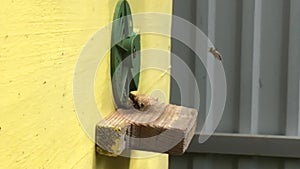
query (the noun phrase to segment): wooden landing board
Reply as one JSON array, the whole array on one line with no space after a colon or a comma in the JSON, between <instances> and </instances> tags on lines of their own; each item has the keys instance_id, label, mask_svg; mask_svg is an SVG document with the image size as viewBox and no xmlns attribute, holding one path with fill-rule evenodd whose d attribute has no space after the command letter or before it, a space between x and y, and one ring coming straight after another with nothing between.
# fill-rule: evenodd
<instances>
[{"instance_id":1,"label":"wooden landing board","mask_svg":"<svg viewBox=\"0 0 300 169\"><path fill-rule=\"evenodd\" d=\"M156 152L168 153L174 155L179 155L184 153L188 146L193 136L195 131L198 111L194 109L168 104L159 103L157 100L146 96L137 96L138 101L137 104L144 106L139 109L134 108L128 109L119 109L97 124L96 129L96 136L97 152L108 155L119 155L126 149L142 150Z\"/></svg>"}]
</instances>

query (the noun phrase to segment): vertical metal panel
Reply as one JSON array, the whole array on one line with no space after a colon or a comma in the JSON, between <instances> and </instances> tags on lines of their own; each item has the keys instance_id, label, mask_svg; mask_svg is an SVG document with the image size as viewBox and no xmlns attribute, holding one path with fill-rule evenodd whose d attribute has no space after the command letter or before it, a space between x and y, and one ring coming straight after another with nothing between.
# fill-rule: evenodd
<instances>
[{"instance_id":1,"label":"vertical metal panel","mask_svg":"<svg viewBox=\"0 0 300 169\"><path fill-rule=\"evenodd\" d=\"M257 0L253 1L243 0L242 38L241 53L241 71L240 104L240 112L239 131L242 133L248 133L255 134L257 133L259 104L259 83L260 55L258 51L260 51L260 39L261 33L260 29L261 17L261 1Z\"/></svg>"},{"instance_id":2,"label":"vertical metal panel","mask_svg":"<svg viewBox=\"0 0 300 169\"><path fill-rule=\"evenodd\" d=\"M222 62L225 70L227 82L227 100L225 110L221 121L217 130L219 132L238 132L239 104L239 96L240 94L238 89L240 88L240 69L241 55L240 57L241 49L241 27L242 9L242 1L238 0L228 0L224 1L220 0L216 0L216 13L215 20L216 24L215 35L215 45L222 54L224 58Z\"/></svg>"},{"instance_id":3,"label":"vertical metal panel","mask_svg":"<svg viewBox=\"0 0 300 169\"><path fill-rule=\"evenodd\" d=\"M171 49L173 54L179 57L190 67L193 72L194 69L194 61L193 52L187 47L179 41L173 38L172 43L172 49ZM187 1L184 5L180 5L180 2L174 1L174 10L178 11L177 12L177 15L179 15L184 19L189 21L193 23L196 16L192 14L195 13L195 2L191 1ZM171 85L171 93L170 93L172 100L173 103L180 104L181 102L181 96L179 92L176 92L180 90L179 89L176 85L176 81L172 78ZM176 74L180 73L180 65L175 65L177 64L175 60L171 60L172 68L171 72L172 74ZM194 87L186 85L187 86L180 86L182 87L182 91L180 92L184 92L191 93L192 96L194 91L195 90L190 90L194 88ZM193 97L189 97L190 100L185 100L185 106L193 107L194 99ZM180 28L178 28L173 25L173 29L172 32L179 32L183 30L177 30ZM193 36L191 33L190 38L188 43L193 43L194 41ZM189 83L187 78L185 83ZM186 31L190 31L192 30L188 30Z\"/></svg>"},{"instance_id":4,"label":"vertical metal panel","mask_svg":"<svg viewBox=\"0 0 300 169\"><path fill-rule=\"evenodd\" d=\"M287 95L286 128L286 135L291 136L300 136L300 65L300 47L299 49L300 43L300 24L299 20L300 12L300 0L290 0L290 6L289 25L288 57L288 64ZM285 165L285 169L295 169L299 168L300 164L300 159L296 160L286 160Z\"/></svg>"},{"instance_id":5,"label":"vertical metal panel","mask_svg":"<svg viewBox=\"0 0 300 169\"><path fill-rule=\"evenodd\" d=\"M200 96L200 106L201 104L198 114L199 114L198 118L198 122L197 131L200 131L203 125L206 118L206 114L209 106L207 99L208 100L209 95L207 95L210 86L209 81L206 77L206 71L200 59L195 59L195 65L198 65L194 67L195 77L199 88ZM209 10L208 7L209 2L206 0L200 0L198 1L193 1L195 2L194 6L196 7L195 14L196 12L196 16L200 16L202 17L197 17L195 18L195 22L194 24L198 26L205 34L208 34L209 26L208 20L209 22L208 13ZM201 44L196 43L198 42L196 41L195 46L196 50ZM184 5L184 2L180 1L181 5ZM197 66L200 65L202 66Z\"/></svg>"},{"instance_id":6,"label":"vertical metal panel","mask_svg":"<svg viewBox=\"0 0 300 169\"><path fill-rule=\"evenodd\" d=\"M300 24L299 20L300 14L300 0L291 0L290 7L291 5L289 23L290 29L289 36L288 67L288 75L287 106L287 116L286 135L300 135L300 97L299 99L300 93L300 78L299 80L300 74L300 47L299 49L300 43Z\"/></svg>"},{"instance_id":7,"label":"vertical metal panel","mask_svg":"<svg viewBox=\"0 0 300 169\"><path fill-rule=\"evenodd\" d=\"M216 0L209 0L211 1L207 1L207 7L208 11L207 12L207 26L208 30L207 31L207 35L213 44L215 41L216 21ZM207 64L207 71L212 72L210 77L207 76L206 81L206 88L205 97L206 95L205 101L206 107L205 112L205 117L209 116L208 115L207 112L209 112L210 105L211 103L210 101L212 96L211 92L211 88L213 88L215 84L213 83L215 82L210 83L210 81L214 81L214 70L215 64L214 66L213 58L207 58L205 63L203 64ZM206 124L210 125L206 127L209 129L211 129L213 122L210 121ZM202 45L206 45L204 44L195 44L198 45L195 47L201 48L198 46ZM195 65L195 67L200 67L197 65ZM207 79L209 78L213 79L211 80ZM210 120L209 118L206 120Z\"/></svg>"},{"instance_id":8,"label":"vertical metal panel","mask_svg":"<svg viewBox=\"0 0 300 169\"><path fill-rule=\"evenodd\" d=\"M289 138L293 136L300 136L300 12L300 0L294 0L189 0L174 0L174 14L178 16L183 17L198 26L211 40L223 55L223 60L228 86L226 107L221 121L217 129L217 133L236 134L259 134L261 138L265 135L275 136L279 135ZM180 169L190 168L205 169L295 169L300 168L300 159L278 158L255 156L251 155L247 156L187 153L183 157L170 157L170 169ZM206 113L209 108L211 84L208 83L206 71L200 61L187 59L186 63L190 63L190 67L195 73L201 94L199 125L197 131L201 129ZM177 55L182 55L194 57L194 53L187 50L178 51L177 44L172 43L172 47ZM172 90L172 95L175 96L176 90ZM249 144L250 149L256 145ZM213 65L208 64L212 70ZM201 44L195 43L196 47Z\"/></svg>"},{"instance_id":9,"label":"vertical metal panel","mask_svg":"<svg viewBox=\"0 0 300 169\"><path fill-rule=\"evenodd\" d=\"M259 105L258 132L261 134L284 134L285 117L286 105L286 77L287 65L286 40L288 29L288 25L284 22L289 19L286 16L289 1L285 0L262 0L261 33L260 53L261 57L260 64L260 88L259 92L260 98L259 102L260 106Z\"/></svg>"}]
</instances>

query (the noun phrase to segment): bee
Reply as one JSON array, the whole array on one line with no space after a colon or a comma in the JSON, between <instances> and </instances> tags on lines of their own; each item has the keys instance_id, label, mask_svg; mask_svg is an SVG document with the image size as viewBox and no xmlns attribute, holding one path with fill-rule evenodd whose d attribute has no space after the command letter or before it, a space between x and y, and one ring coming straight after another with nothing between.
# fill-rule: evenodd
<instances>
[{"instance_id":1,"label":"bee","mask_svg":"<svg viewBox=\"0 0 300 169\"><path fill-rule=\"evenodd\" d=\"M151 103L150 99L151 101L150 97L143 95L135 95L131 93L130 92L129 98L131 101L134 108L140 110L140 111L144 111L149 108L149 106L151 105L150 101Z\"/></svg>"},{"instance_id":2,"label":"bee","mask_svg":"<svg viewBox=\"0 0 300 169\"><path fill-rule=\"evenodd\" d=\"M133 104L133 107L137 109L142 109L144 106L144 104L140 102L137 96L131 93L130 93L129 97Z\"/></svg>"},{"instance_id":3,"label":"bee","mask_svg":"<svg viewBox=\"0 0 300 169\"><path fill-rule=\"evenodd\" d=\"M222 59L222 55L221 54L216 48L212 47L213 48L210 48L209 52L213 54L215 58L221 61Z\"/></svg>"}]
</instances>

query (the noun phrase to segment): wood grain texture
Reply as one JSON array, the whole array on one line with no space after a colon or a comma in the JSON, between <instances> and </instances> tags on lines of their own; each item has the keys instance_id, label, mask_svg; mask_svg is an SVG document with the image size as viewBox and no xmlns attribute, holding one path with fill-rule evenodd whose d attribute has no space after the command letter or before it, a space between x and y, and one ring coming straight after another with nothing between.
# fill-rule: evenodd
<instances>
[{"instance_id":1,"label":"wood grain texture","mask_svg":"<svg viewBox=\"0 0 300 169\"><path fill-rule=\"evenodd\" d=\"M124 150L129 149L142 150L156 152L168 153L174 155L180 155L184 153L188 146L195 132L197 115L198 114L197 110L180 106L169 104L164 104L148 96L136 96L142 98L142 104L147 106L141 111L135 108L127 109L118 109L106 118L98 123L96 129L96 145L97 143L99 153L114 156L120 155Z\"/></svg>"}]
</instances>

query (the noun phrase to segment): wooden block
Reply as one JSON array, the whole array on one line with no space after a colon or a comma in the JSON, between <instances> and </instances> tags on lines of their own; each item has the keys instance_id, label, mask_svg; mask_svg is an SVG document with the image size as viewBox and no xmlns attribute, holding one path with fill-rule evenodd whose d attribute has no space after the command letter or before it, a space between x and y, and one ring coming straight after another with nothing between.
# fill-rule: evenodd
<instances>
[{"instance_id":1,"label":"wooden block","mask_svg":"<svg viewBox=\"0 0 300 169\"><path fill-rule=\"evenodd\" d=\"M147 96L140 95L133 98L133 107L129 109L118 109L102 121L97 124L96 129L96 137L97 151L102 154L110 155L114 156L119 155L126 149L142 150L155 152L168 153L174 155L179 155L184 153L188 146L194 134L196 126L197 116L197 110L180 106L160 103L156 100Z\"/></svg>"}]
</instances>

